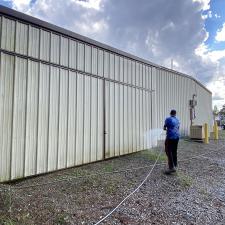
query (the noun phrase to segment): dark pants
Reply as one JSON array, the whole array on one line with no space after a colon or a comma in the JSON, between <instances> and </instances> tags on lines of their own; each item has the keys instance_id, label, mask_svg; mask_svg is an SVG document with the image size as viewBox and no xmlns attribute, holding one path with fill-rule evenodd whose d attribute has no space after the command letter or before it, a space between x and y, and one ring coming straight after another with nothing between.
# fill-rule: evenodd
<instances>
[{"instance_id":1,"label":"dark pants","mask_svg":"<svg viewBox=\"0 0 225 225\"><path fill-rule=\"evenodd\" d=\"M177 167L177 148L179 140L180 139L166 139L165 142L165 151L167 155L168 160L168 164L170 170L171 169L175 167Z\"/></svg>"}]
</instances>

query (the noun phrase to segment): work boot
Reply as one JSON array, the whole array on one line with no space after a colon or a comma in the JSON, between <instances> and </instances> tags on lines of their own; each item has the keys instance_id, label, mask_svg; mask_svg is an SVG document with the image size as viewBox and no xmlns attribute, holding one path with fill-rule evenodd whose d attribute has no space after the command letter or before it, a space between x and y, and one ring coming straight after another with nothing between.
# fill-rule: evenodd
<instances>
[{"instance_id":1,"label":"work boot","mask_svg":"<svg viewBox=\"0 0 225 225\"><path fill-rule=\"evenodd\" d=\"M176 172L176 169L174 168L170 169L165 170L164 174L165 173L167 175L171 174L172 173Z\"/></svg>"}]
</instances>

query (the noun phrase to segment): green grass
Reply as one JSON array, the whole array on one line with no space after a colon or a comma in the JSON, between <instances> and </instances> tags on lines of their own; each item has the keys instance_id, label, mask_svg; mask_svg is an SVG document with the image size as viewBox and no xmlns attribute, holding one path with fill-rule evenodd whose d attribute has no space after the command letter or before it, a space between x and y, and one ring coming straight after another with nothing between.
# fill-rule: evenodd
<instances>
[{"instance_id":1,"label":"green grass","mask_svg":"<svg viewBox=\"0 0 225 225\"><path fill-rule=\"evenodd\" d=\"M3 217L5 216L1 217L0 218L0 224L3 225L16 225L16 222L13 220L7 217Z\"/></svg>"},{"instance_id":2,"label":"green grass","mask_svg":"<svg viewBox=\"0 0 225 225\"><path fill-rule=\"evenodd\" d=\"M188 188L192 186L193 182L192 178L189 176L180 171L179 171L175 174L177 175L179 184L184 188Z\"/></svg>"},{"instance_id":3,"label":"green grass","mask_svg":"<svg viewBox=\"0 0 225 225\"><path fill-rule=\"evenodd\" d=\"M60 213L62 214L59 214L56 218L55 217L54 224L59 225L64 225L68 224L67 219L68 221L68 215L66 214Z\"/></svg>"},{"instance_id":4,"label":"green grass","mask_svg":"<svg viewBox=\"0 0 225 225\"><path fill-rule=\"evenodd\" d=\"M145 151L141 152L141 156L142 156L147 159L151 161L155 161L158 157L159 153L159 151L152 149L150 150L143 150ZM159 157L158 161L161 162L165 162L167 159L167 157L165 153L161 153L161 155Z\"/></svg>"},{"instance_id":5,"label":"green grass","mask_svg":"<svg viewBox=\"0 0 225 225\"><path fill-rule=\"evenodd\" d=\"M106 172L113 172L114 167L112 163L108 163L104 166L103 170Z\"/></svg>"}]
</instances>

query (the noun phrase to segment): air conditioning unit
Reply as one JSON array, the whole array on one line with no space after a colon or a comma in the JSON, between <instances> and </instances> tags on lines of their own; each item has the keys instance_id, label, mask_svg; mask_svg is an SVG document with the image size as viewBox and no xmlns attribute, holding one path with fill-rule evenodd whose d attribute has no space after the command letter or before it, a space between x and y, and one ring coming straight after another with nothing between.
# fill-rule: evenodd
<instances>
[{"instance_id":1,"label":"air conditioning unit","mask_svg":"<svg viewBox=\"0 0 225 225\"><path fill-rule=\"evenodd\" d=\"M203 140L205 137L204 126L200 125L192 125L190 128L190 138L193 139Z\"/></svg>"}]
</instances>

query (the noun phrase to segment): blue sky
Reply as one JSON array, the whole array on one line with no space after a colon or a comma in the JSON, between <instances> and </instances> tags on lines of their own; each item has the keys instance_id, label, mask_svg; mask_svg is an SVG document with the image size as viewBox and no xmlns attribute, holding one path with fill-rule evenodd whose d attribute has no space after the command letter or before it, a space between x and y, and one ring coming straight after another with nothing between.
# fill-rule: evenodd
<instances>
[{"instance_id":1,"label":"blue sky","mask_svg":"<svg viewBox=\"0 0 225 225\"><path fill-rule=\"evenodd\" d=\"M218 29L221 29L225 20L225 1L223 0L211 0L210 3L210 9L203 13L205 14L209 13L210 10L212 13L212 18L207 18L205 22L205 27L206 29L209 33L209 37L206 43L209 47L212 50L216 50L225 49L225 42L219 42L215 41L215 37ZM215 15L219 16L219 18L216 18Z\"/></svg>"},{"instance_id":2,"label":"blue sky","mask_svg":"<svg viewBox=\"0 0 225 225\"><path fill-rule=\"evenodd\" d=\"M190 75L196 78L212 91L213 95L213 105L217 105L220 109L225 102L225 4L225 0L140 0L75 0L0 0L1 4L46 21L73 31L80 34L146 59L154 63L167 67L171 67L171 58L174 63L173 68L179 71Z\"/></svg>"}]
</instances>

